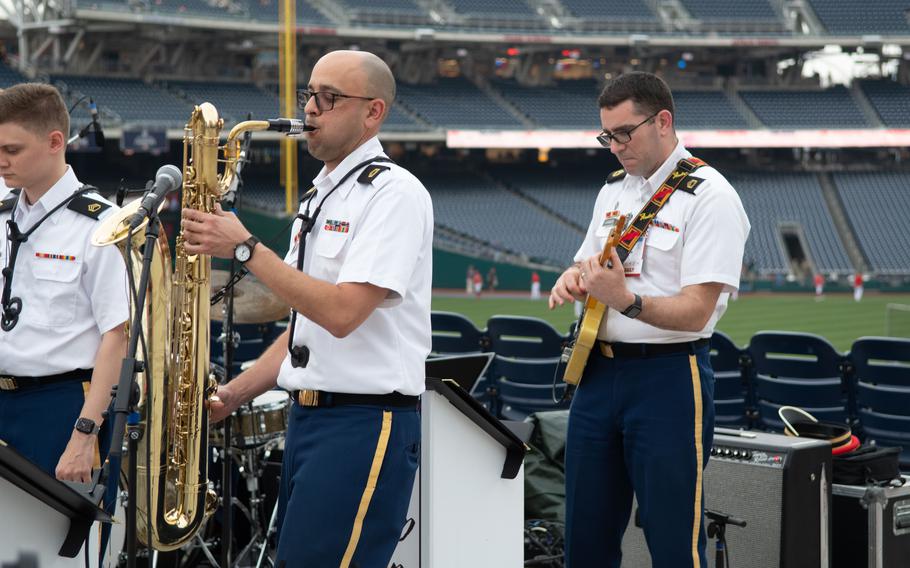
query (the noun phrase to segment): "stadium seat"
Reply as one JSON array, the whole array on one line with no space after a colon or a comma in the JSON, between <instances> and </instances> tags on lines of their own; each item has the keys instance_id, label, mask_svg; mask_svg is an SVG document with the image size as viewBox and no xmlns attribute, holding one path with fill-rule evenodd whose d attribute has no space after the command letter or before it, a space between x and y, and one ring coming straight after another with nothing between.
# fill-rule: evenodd
<instances>
[{"instance_id":1,"label":"stadium seat","mask_svg":"<svg viewBox=\"0 0 910 568\"><path fill-rule=\"evenodd\" d=\"M761 428L781 432L784 426L778 415L778 409L785 404L802 408L820 420L848 423L850 416L850 398L843 375L843 365L845 358L824 338L813 334L792 332L762 331L752 336L748 349L755 369L755 389L759 423Z\"/></svg>"},{"instance_id":2,"label":"stadium seat","mask_svg":"<svg viewBox=\"0 0 910 568\"><path fill-rule=\"evenodd\" d=\"M432 355L444 355L474 353L483 351L487 341L483 331L477 329L473 322L461 314L451 312L433 311L431 315L432 341Z\"/></svg>"},{"instance_id":3,"label":"stadium seat","mask_svg":"<svg viewBox=\"0 0 910 568\"><path fill-rule=\"evenodd\" d=\"M531 317L497 315L490 318L487 323L487 333L490 339L490 350L499 356L535 359L545 359L560 356L566 338L561 334L550 324L542 319Z\"/></svg>"},{"instance_id":4,"label":"stadium seat","mask_svg":"<svg viewBox=\"0 0 910 568\"><path fill-rule=\"evenodd\" d=\"M715 421L717 426L749 428L750 424L748 413L748 402L750 398L743 368L741 362L743 352L728 336L719 331L715 331L711 339L710 352L715 381L714 395Z\"/></svg>"},{"instance_id":5,"label":"stadium seat","mask_svg":"<svg viewBox=\"0 0 910 568\"><path fill-rule=\"evenodd\" d=\"M547 410L554 410L568 407L569 401L554 402L554 380L556 381L555 398L559 401L565 392L565 384L558 375L559 358L530 359L507 357L496 355L492 363L489 373L496 397L496 413L500 418L510 420L523 420L532 413Z\"/></svg>"},{"instance_id":6,"label":"stadium seat","mask_svg":"<svg viewBox=\"0 0 910 568\"><path fill-rule=\"evenodd\" d=\"M861 337L853 343L849 356L852 363L856 397L857 415L859 422L859 429L864 441L883 446L902 446L901 463L902 470L910 470L910 339L878 337Z\"/></svg>"}]
</instances>

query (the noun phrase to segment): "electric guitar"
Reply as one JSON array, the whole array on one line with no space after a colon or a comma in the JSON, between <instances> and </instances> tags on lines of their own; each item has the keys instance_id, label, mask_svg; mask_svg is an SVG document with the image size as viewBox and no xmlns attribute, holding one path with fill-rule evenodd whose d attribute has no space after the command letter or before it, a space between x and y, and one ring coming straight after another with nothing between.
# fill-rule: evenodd
<instances>
[{"instance_id":1,"label":"electric guitar","mask_svg":"<svg viewBox=\"0 0 910 568\"><path fill-rule=\"evenodd\" d=\"M600 302L589 294L586 299L583 312L572 339L564 350L561 359L566 365L563 381L576 386L580 381L591 351L596 342L598 331L606 315L606 305ZM625 226L626 216L622 215L618 220L609 236L600 257L600 262L603 266L610 258L623 233Z\"/></svg>"}]
</instances>

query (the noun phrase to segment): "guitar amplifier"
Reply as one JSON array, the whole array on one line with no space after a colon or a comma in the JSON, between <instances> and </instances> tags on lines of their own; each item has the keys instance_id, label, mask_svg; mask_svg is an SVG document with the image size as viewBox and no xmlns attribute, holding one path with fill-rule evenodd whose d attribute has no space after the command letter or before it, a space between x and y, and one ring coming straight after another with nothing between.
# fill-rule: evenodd
<instances>
[{"instance_id":1,"label":"guitar amplifier","mask_svg":"<svg viewBox=\"0 0 910 568\"><path fill-rule=\"evenodd\" d=\"M737 568L829 568L829 513L831 494L831 450L828 442L756 432L717 428L709 462L704 472L704 502L707 509L747 521L747 527L728 525L726 529L727 552L731 565ZM636 526L634 512L637 506L633 504L633 515L623 541L623 566L629 568L649 568L651 564L642 529ZM709 537L706 549L709 567L715 567L715 540Z\"/></svg>"}]
</instances>

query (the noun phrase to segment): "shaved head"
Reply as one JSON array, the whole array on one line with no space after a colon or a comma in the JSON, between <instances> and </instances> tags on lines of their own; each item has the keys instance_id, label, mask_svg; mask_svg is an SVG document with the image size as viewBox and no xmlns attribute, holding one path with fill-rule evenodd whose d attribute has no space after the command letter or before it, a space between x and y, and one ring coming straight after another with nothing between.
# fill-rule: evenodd
<instances>
[{"instance_id":1,"label":"shaved head","mask_svg":"<svg viewBox=\"0 0 910 568\"><path fill-rule=\"evenodd\" d=\"M336 65L350 69L354 79L358 82L365 95L383 100L386 104L386 109L392 107L396 94L396 86L394 77L389 67L381 58L370 52L347 50L339 50L326 53L317 63Z\"/></svg>"}]
</instances>

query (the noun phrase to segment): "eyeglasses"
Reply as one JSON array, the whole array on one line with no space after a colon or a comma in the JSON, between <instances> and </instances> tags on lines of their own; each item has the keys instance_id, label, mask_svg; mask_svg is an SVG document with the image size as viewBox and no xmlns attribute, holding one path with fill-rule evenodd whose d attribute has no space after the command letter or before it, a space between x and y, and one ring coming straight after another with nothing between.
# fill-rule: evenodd
<instances>
[{"instance_id":1,"label":"eyeglasses","mask_svg":"<svg viewBox=\"0 0 910 568\"><path fill-rule=\"evenodd\" d=\"M298 108L303 110L310 99L315 97L317 110L320 112L325 112L333 110L337 98L345 98L367 100L374 100L376 97L353 96L325 91L319 92L315 92L307 90L297 90L297 100Z\"/></svg>"},{"instance_id":2,"label":"eyeglasses","mask_svg":"<svg viewBox=\"0 0 910 568\"><path fill-rule=\"evenodd\" d=\"M630 142L632 132L654 118L661 111L658 111L628 130L621 130L611 133L604 131L596 137L599 143L604 147L609 148L612 142L614 141L620 144L626 144Z\"/></svg>"}]
</instances>

